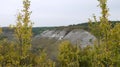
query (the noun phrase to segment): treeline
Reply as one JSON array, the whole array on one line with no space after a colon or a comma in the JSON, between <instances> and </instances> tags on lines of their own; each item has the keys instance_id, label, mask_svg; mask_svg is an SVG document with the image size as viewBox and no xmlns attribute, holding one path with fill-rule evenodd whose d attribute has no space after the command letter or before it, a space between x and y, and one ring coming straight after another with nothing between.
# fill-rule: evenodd
<instances>
[{"instance_id":1,"label":"treeline","mask_svg":"<svg viewBox=\"0 0 120 67\"><path fill-rule=\"evenodd\" d=\"M99 2L99 6L101 9L101 16L99 21L96 20L96 16L92 16L94 20L89 19L89 28L91 32L91 33L95 35L97 39L94 44L93 46L87 46L86 48L82 48L79 46L78 45L74 46L68 41L65 41L61 42L61 43L58 50L59 50L56 60L53 60L48 57L47 54L44 49L40 49L36 52L38 53L33 52L31 41L32 41L32 27L33 23L31 22L30 17L31 11L29 11L30 3L30 1L28 0L24 0L23 3L23 11L22 9L20 13L18 13L17 18L16 25L11 26L11 28L14 28L15 40L16 41L9 41L6 39L4 39L4 38L0 40L0 67L120 67L120 28L120 23L113 24L115 25L113 26L108 20L108 14L109 16L107 5L107 0L98 0ZM2 29L0 29L0 33L2 33ZM91 22L95 22L94 24Z\"/></svg>"},{"instance_id":2,"label":"treeline","mask_svg":"<svg viewBox=\"0 0 120 67\"><path fill-rule=\"evenodd\" d=\"M32 30L33 36L40 34L45 31L48 30L61 30L66 29L70 30L77 29L83 29L87 31L92 32L90 30L89 23L87 21L86 23L76 24L71 25L67 26L63 26L53 27L32 27ZM14 29L12 27L12 29L8 27L2 27L2 31L6 33L13 32L14 34ZM113 27L118 23L120 23L120 21L109 21L112 25ZM94 22L90 23L93 25L96 23Z\"/></svg>"},{"instance_id":3,"label":"treeline","mask_svg":"<svg viewBox=\"0 0 120 67\"><path fill-rule=\"evenodd\" d=\"M61 30L68 29L69 32L69 30L78 29L83 29L87 31L91 32L89 25L89 23L87 21L86 23L76 24L75 26L75 24L67 26L53 27L32 27L32 30L33 36L40 34L45 31L48 30ZM8 27L2 27L2 31L6 33L10 33L8 32L14 33L14 29L13 28L11 29ZM120 23L120 21L109 21L112 25L113 27L118 23ZM94 22L90 23L93 25L96 23ZM2 36L5 37L7 36Z\"/></svg>"},{"instance_id":4,"label":"treeline","mask_svg":"<svg viewBox=\"0 0 120 67\"><path fill-rule=\"evenodd\" d=\"M89 25L89 23L87 21L86 23L76 24L75 26L75 24L67 26L63 26L53 27L33 27L32 29L33 35L41 34L43 31L50 30L62 30L67 29L69 31L75 29L83 29L87 31L91 32ZM109 21L112 25L113 27L118 23L120 23L120 21ZM96 23L94 22L90 23L93 25Z\"/></svg>"}]
</instances>

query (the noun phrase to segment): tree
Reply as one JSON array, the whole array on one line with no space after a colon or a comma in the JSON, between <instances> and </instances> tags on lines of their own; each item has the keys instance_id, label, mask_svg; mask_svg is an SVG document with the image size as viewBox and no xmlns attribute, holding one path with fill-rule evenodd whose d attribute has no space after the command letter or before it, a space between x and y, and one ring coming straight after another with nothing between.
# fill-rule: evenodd
<instances>
[{"instance_id":1,"label":"tree","mask_svg":"<svg viewBox=\"0 0 120 67\"><path fill-rule=\"evenodd\" d=\"M30 17L31 11L29 11L30 5L30 1L28 0L23 0L23 10L21 10L21 11L17 16L17 22L15 26L14 25L14 30L17 42L19 46L19 51L21 59L20 65L21 64L22 65L26 65L26 62L25 64L24 60L28 55L29 57L29 53L31 49L31 45L32 33L32 23L30 19Z\"/></svg>"},{"instance_id":2,"label":"tree","mask_svg":"<svg viewBox=\"0 0 120 67\"><path fill-rule=\"evenodd\" d=\"M69 41L64 41L60 44L59 49L58 60L60 64L58 65L61 67L79 67L79 60L80 50L75 47L72 46Z\"/></svg>"},{"instance_id":3,"label":"tree","mask_svg":"<svg viewBox=\"0 0 120 67\"><path fill-rule=\"evenodd\" d=\"M12 42L10 42L6 39L5 39L1 41L0 42L0 66L3 67L10 67L8 66L13 67L17 67L15 66L19 67L18 66L20 62L19 61L19 56L18 49L17 51L18 46Z\"/></svg>"},{"instance_id":4,"label":"tree","mask_svg":"<svg viewBox=\"0 0 120 67\"><path fill-rule=\"evenodd\" d=\"M112 53L114 56L113 60L114 64L114 66L119 67L120 65L120 29L119 31L120 27L120 23L117 23L111 30L110 36L111 34L111 36L109 44L111 44L112 48L111 47Z\"/></svg>"},{"instance_id":5,"label":"tree","mask_svg":"<svg viewBox=\"0 0 120 67\"><path fill-rule=\"evenodd\" d=\"M2 32L2 28L0 26L0 35Z\"/></svg>"},{"instance_id":6,"label":"tree","mask_svg":"<svg viewBox=\"0 0 120 67\"><path fill-rule=\"evenodd\" d=\"M94 56L93 51L91 46L87 46L87 47L81 49L81 53L79 54L80 58L80 67L94 67L92 64L93 56L93 54Z\"/></svg>"},{"instance_id":7,"label":"tree","mask_svg":"<svg viewBox=\"0 0 120 67\"><path fill-rule=\"evenodd\" d=\"M94 60L93 65L95 66L102 67L100 66L104 67L117 66L117 64L115 63L119 63L119 62L115 60L120 60L118 58L118 56L119 58L118 53L120 51L115 49L119 49L119 41L120 41L119 39L120 35L119 35L120 33L118 29L119 27L120 29L120 25L118 24L117 24L113 27L108 20L109 13L108 12L107 4L107 0L98 0L100 4L99 5L102 11L101 10L102 17L101 15L99 23L96 19L96 16L94 16L94 21L98 23L95 23L95 25L91 25L92 26L90 27L94 35L97 36L98 40L98 43L95 44L98 44L94 46L94 51L93 49L94 55L94 56L93 60L94 58L93 62ZM92 20L88 20L90 21L90 25L91 24ZM116 39L114 38L117 37ZM117 59L116 58L117 56Z\"/></svg>"},{"instance_id":8,"label":"tree","mask_svg":"<svg viewBox=\"0 0 120 67\"><path fill-rule=\"evenodd\" d=\"M2 28L0 26L0 40L3 39L2 36Z\"/></svg>"},{"instance_id":9,"label":"tree","mask_svg":"<svg viewBox=\"0 0 120 67\"><path fill-rule=\"evenodd\" d=\"M106 42L109 41L109 34L111 27L111 25L109 21L108 20L109 13L108 12L107 4L107 0L98 0L99 2L99 7L101 8L101 12L102 16L100 17L100 21L97 21L95 14L94 17L93 15L94 21L95 22L92 26L92 21L93 20L89 19L90 24L90 28L93 33L98 39L99 40L98 43L99 45L101 42L102 41Z\"/></svg>"},{"instance_id":10,"label":"tree","mask_svg":"<svg viewBox=\"0 0 120 67\"><path fill-rule=\"evenodd\" d=\"M44 51L46 50L42 50L41 52L40 50L40 54L37 54L34 59L34 63L36 63L32 66L34 66L37 67L35 66L40 67L55 67L55 62L54 62L48 58L48 56L46 52Z\"/></svg>"}]
</instances>

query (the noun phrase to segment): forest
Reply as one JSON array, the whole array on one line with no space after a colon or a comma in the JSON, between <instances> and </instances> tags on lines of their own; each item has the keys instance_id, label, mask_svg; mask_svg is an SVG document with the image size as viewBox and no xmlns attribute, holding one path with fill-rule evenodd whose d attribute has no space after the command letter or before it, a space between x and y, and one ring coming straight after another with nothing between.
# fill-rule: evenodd
<instances>
[{"instance_id":1,"label":"forest","mask_svg":"<svg viewBox=\"0 0 120 67\"><path fill-rule=\"evenodd\" d=\"M59 53L58 51L57 59L55 60L52 59L48 57L48 54L47 54L45 49L38 49L37 52L34 52L34 49L31 47L33 46L31 42L32 42L32 37L37 34L42 32L47 29L54 29L54 27L32 28L34 23L30 20L30 16L32 12L30 10L30 4L31 4L30 0L23 0L23 9L18 13L16 19L17 17L16 24L14 25L10 25L9 29L12 29L13 33L14 31L14 36L15 36L13 41L7 40L5 37L1 38L4 28L2 30L2 26L0 29L0 67L120 67L120 21L113 21L113 22L108 19L109 15L109 9L107 5L107 0L98 0L99 4L99 8L101 9L101 15L99 18L99 20L97 20L97 18L94 14L93 17L88 20L88 23L80 24L76 25L72 25L68 26L70 29L75 28L80 28L88 31L92 34L97 38L93 45L94 46L88 46L84 48L80 48L82 47L72 45L69 41L66 40L61 42L59 47L58 48ZM61 27L57 28L55 27L56 29L60 29L64 27Z\"/></svg>"}]
</instances>

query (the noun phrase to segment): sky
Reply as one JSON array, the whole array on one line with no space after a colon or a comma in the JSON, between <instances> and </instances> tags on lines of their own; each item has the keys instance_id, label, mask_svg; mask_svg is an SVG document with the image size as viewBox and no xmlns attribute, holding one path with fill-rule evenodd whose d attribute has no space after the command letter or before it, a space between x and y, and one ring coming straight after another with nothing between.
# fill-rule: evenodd
<instances>
[{"instance_id":1,"label":"sky","mask_svg":"<svg viewBox=\"0 0 120 67\"><path fill-rule=\"evenodd\" d=\"M31 0L30 12L31 11L32 11L31 18L32 22L34 22L34 27L53 26L64 26L73 24L77 24L81 23L88 22L88 18L92 18L93 13L94 14L98 17L100 16L100 8L96 6L100 3L96 0ZM13 24L13 26L16 22L16 16L18 12L22 9L22 0L0 0L0 26L10 26L8 25ZM120 0L108 0L108 4L110 16L109 19L112 20L120 20Z\"/></svg>"}]
</instances>

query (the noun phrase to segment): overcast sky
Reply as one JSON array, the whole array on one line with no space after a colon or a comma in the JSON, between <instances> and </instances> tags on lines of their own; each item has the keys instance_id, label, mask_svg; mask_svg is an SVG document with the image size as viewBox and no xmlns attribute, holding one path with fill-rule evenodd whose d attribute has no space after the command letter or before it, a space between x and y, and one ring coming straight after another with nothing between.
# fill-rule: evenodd
<instances>
[{"instance_id":1,"label":"overcast sky","mask_svg":"<svg viewBox=\"0 0 120 67\"><path fill-rule=\"evenodd\" d=\"M100 10L98 6L97 8L98 2L97 0L31 0L31 6L30 10L32 11L31 20L34 22L34 26L60 26L65 25L76 24L86 22L88 21L88 18L91 18L93 13L97 16L100 16ZM22 9L22 0L0 0L0 26L9 26L11 24L15 24L16 22L16 15L19 11L20 10ZM112 20L120 20L120 0L109 0L108 3L110 14L110 15L109 19Z\"/></svg>"}]
</instances>

